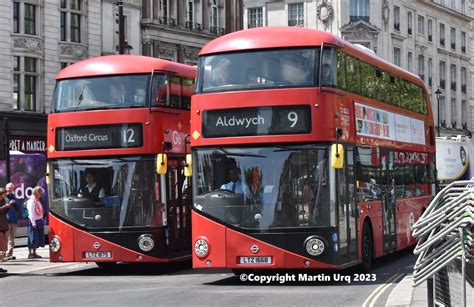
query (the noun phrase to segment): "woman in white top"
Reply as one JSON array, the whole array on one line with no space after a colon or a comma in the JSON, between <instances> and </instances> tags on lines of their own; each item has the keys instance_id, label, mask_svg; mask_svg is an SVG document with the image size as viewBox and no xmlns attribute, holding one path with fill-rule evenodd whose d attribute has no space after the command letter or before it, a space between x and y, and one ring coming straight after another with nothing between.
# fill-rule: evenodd
<instances>
[{"instance_id":1,"label":"woman in white top","mask_svg":"<svg viewBox=\"0 0 474 307\"><path fill-rule=\"evenodd\" d=\"M41 258L36 252L37 247L45 247L44 224L43 220L44 216L44 212L43 207L40 201L40 198L44 192L43 188L37 185L33 190L32 196L28 200L26 204L28 211L28 218L29 222L28 233L28 242L29 254L28 259Z\"/></svg>"}]
</instances>

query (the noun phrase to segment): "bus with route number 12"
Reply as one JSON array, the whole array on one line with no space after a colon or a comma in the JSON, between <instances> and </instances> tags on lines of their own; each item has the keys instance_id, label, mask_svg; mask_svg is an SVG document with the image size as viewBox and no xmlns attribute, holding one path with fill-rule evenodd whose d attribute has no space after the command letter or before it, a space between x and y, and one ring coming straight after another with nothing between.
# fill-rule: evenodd
<instances>
[{"instance_id":1,"label":"bus with route number 12","mask_svg":"<svg viewBox=\"0 0 474 307\"><path fill-rule=\"evenodd\" d=\"M195 94L192 99L191 132L192 157L188 158L188 165L192 165L193 199L192 226L193 268L230 268L234 270L264 268L342 268L358 264L368 271L374 259L414 244L411 228L435 193L435 146L432 113L428 92L420 78L378 57L372 52L324 32L295 27L266 27L235 32L211 41L200 52Z\"/></svg>"},{"instance_id":2,"label":"bus with route number 12","mask_svg":"<svg viewBox=\"0 0 474 307\"><path fill-rule=\"evenodd\" d=\"M186 137L189 133L189 112L194 83L196 68L151 57L124 55L114 55L88 59L69 66L58 73L51 114L48 118L47 150L48 154L48 185L50 204L50 262L95 262L100 266L109 266L118 262L167 262L190 258L190 214L191 196L188 181L184 175L182 166L186 151Z\"/></svg>"}]
</instances>

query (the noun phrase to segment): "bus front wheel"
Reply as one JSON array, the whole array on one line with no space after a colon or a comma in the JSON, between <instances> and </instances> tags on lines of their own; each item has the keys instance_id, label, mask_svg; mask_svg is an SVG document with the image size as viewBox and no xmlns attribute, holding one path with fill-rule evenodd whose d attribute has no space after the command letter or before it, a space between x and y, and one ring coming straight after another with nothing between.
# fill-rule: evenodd
<instances>
[{"instance_id":1,"label":"bus front wheel","mask_svg":"<svg viewBox=\"0 0 474 307\"><path fill-rule=\"evenodd\" d=\"M371 229L368 223L366 221L363 225L362 234L362 262L361 266L363 271L367 272L371 270L373 259L373 238Z\"/></svg>"}]
</instances>

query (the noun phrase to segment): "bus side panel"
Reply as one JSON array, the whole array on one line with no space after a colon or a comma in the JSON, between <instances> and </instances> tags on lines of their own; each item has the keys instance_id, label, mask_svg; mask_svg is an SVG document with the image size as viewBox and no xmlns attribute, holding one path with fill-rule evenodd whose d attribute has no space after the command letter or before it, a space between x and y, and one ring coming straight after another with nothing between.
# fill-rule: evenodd
<instances>
[{"instance_id":1,"label":"bus side panel","mask_svg":"<svg viewBox=\"0 0 474 307\"><path fill-rule=\"evenodd\" d=\"M73 233L73 229L68 225L55 217L51 214L49 214L49 219L50 227L49 238L50 242L52 237L56 236L60 239L61 245L60 249L57 253L53 253L50 248L50 262L70 262L74 261L74 254Z\"/></svg>"},{"instance_id":2,"label":"bus side panel","mask_svg":"<svg viewBox=\"0 0 474 307\"><path fill-rule=\"evenodd\" d=\"M358 227L358 237L359 247L361 247L362 241L362 230L364 221L368 218L368 220L372 226L373 243L374 251L374 257L379 257L384 255L383 246L383 235L382 212L382 201L373 201L369 202L358 203L359 211L363 213L359 216ZM361 248L359 248L359 259L362 259Z\"/></svg>"},{"instance_id":3,"label":"bus side panel","mask_svg":"<svg viewBox=\"0 0 474 307\"><path fill-rule=\"evenodd\" d=\"M416 243L416 239L411 235L413 225L420 217L422 213L423 208L427 206L429 202L429 197L418 197L416 198L404 199L397 201L397 217L396 215L397 223L397 250L405 248Z\"/></svg>"},{"instance_id":4,"label":"bus side panel","mask_svg":"<svg viewBox=\"0 0 474 307\"><path fill-rule=\"evenodd\" d=\"M193 250L192 254L193 268L198 268L215 267L226 268L226 228L218 223L212 221L193 211L192 212L192 238ZM202 258L196 256L194 249L194 244L200 237L206 240L209 246L209 250L208 255ZM211 261L210 265L206 265L207 260Z\"/></svg>"}]
</instances>

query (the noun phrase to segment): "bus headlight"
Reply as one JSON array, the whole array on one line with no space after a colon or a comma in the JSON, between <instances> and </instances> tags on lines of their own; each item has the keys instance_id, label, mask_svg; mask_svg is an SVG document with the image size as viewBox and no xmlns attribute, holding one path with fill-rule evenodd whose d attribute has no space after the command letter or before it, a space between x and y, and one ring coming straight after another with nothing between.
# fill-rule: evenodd
<instances>
[{"instance_id":1,"label":"bus headlight","mask_svg":"<svg viewBox=\"0 0 474 307\"><path fill-rule=\"evenodd\" d=\"M59 251L61 246L60 241L58 237L54 236L50 241L50 250L55 253Z\"/></svg>"},{"instance_id":2,"label":"bus headlight","mask_svg":"<svg viewBox=\"0 0 474 307\"><path fill-rule=\"evenodd\" d=\"M154 241L151 235L147 234L146 234L139 236L138 243L139 247L142 251L147 252L151 251L154 247Z\"/></svg>"},{"instance_id":3,"label":"bus headlight","mask_svg":"<svg viewBox=\"0 0 474 307\"><path fill-rule=\"evenodd\" d=\"M325 246L324 242L320 239L316 237L308 237L305 242L305 248L308 254L312 255L313 256L317 256L321 255L324 251L325 250Z\"/></svg>"},{"instance_id":4,"label":"bus headlight","mask_svg":"<svg viewBox=\"0 0 474 307\"><path fill-rule=\"evenodd\" d=\"M200 238L195 242L194 247L195 252L198 257L202 258L208 255L209 251L209 246L207 242L207 241L202 238Z\"/></svg>"}]
</instances>

